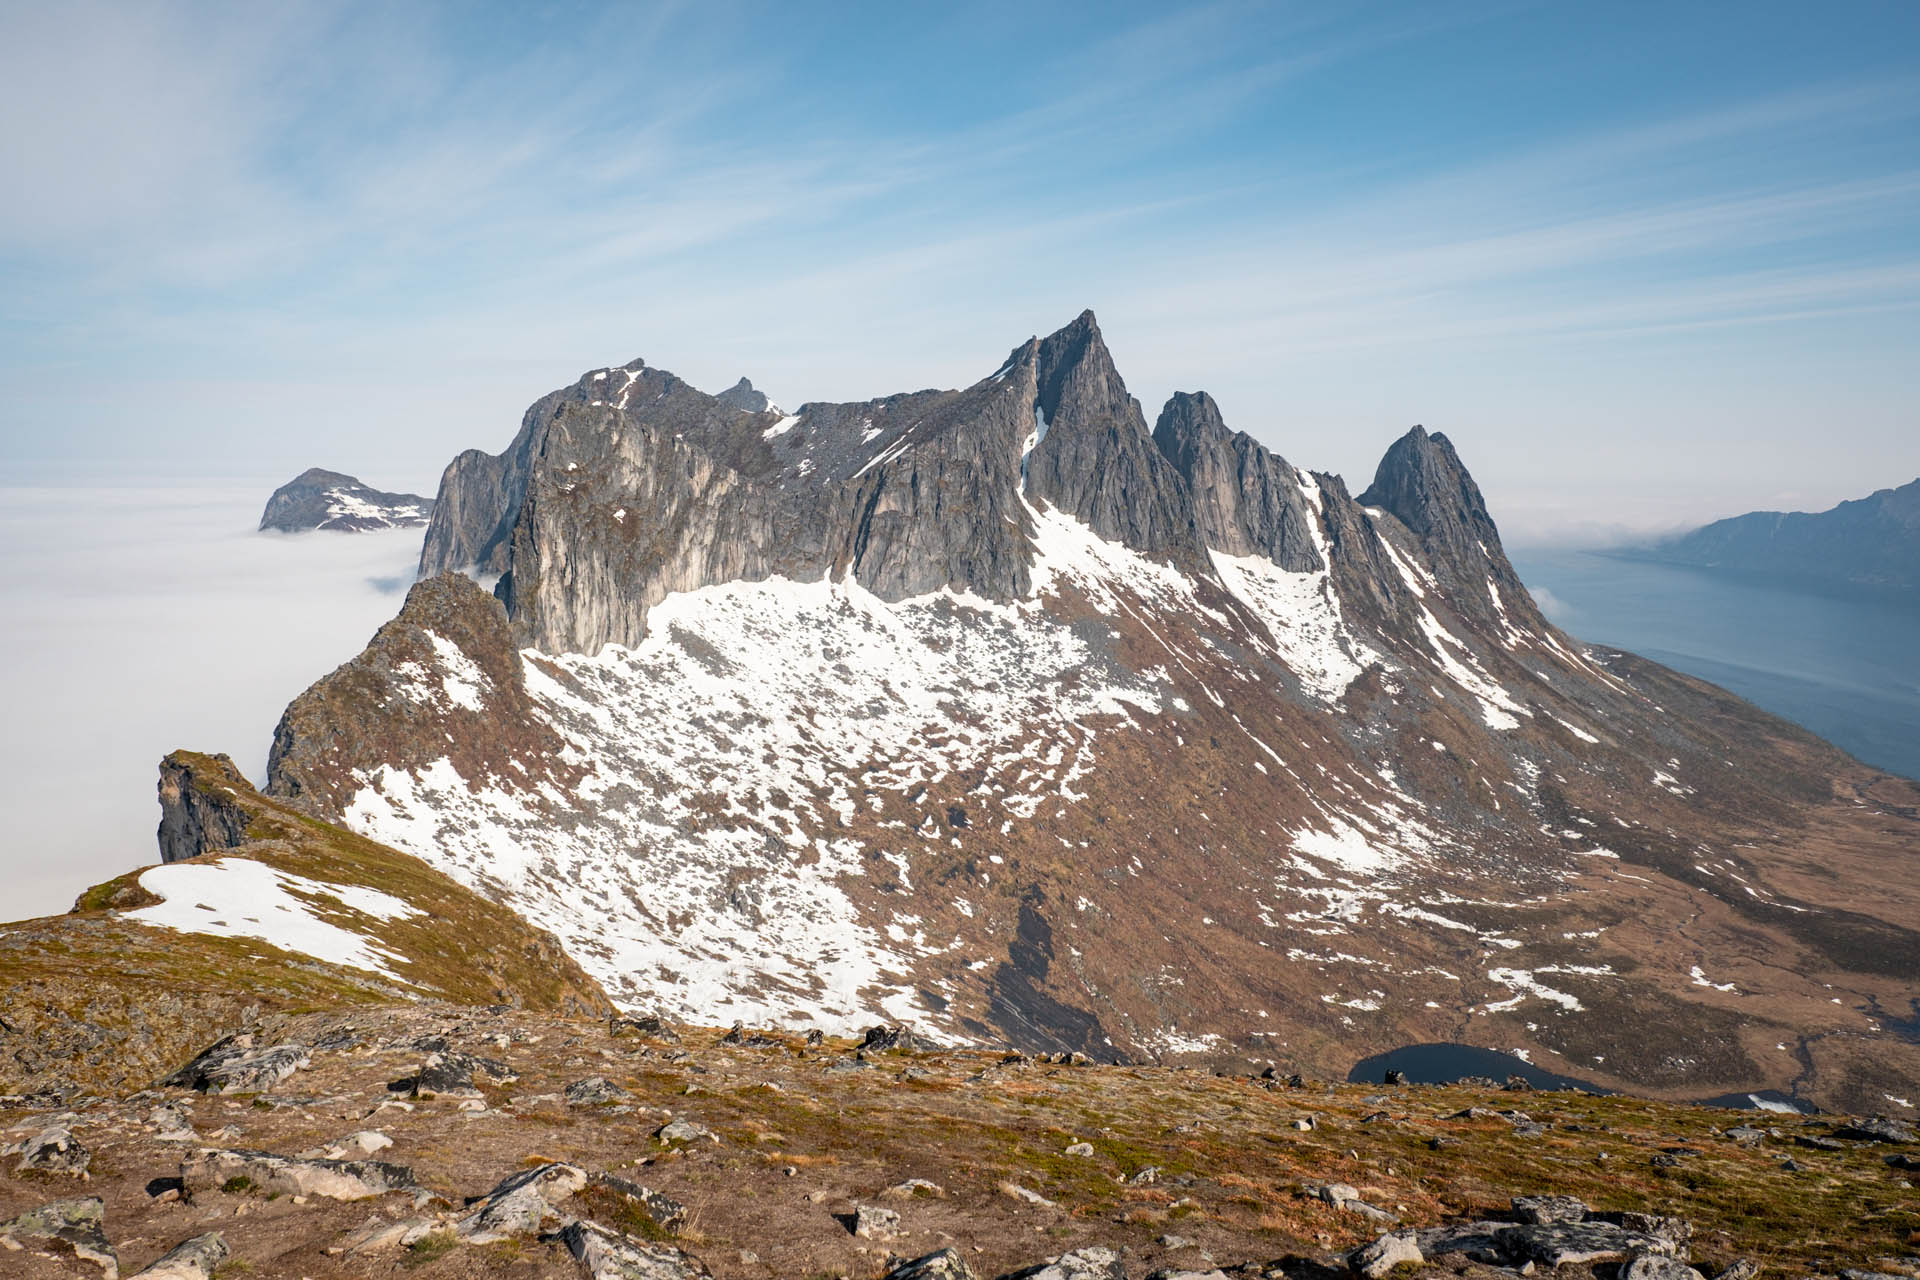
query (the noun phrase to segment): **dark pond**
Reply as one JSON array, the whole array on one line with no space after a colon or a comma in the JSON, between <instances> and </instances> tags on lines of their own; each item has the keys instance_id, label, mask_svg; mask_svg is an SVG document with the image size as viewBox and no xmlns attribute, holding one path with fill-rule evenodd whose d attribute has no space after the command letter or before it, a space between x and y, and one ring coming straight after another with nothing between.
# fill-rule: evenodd
<instances>
[{"instance_id":1,"label":"dark pond","mask_svg":"<svg viewBox=\"0 0 1920 1280\"><path fill-rule=\"evenodd\" d=\"M1347 1077L1349 1083L1381 1083L1387 1070L1400 1070L1411 1083L1440 1084L1453 1083L1467 1077L1487 1077L1503 1082L1511 1076L1519 1076L1538 1089L1578 1088L1598 1095L1618 1092L1578 1078L1555 1073L1502 1052L1452 1043L1429 1043L1403 1047L1363 1059L1352 1068ZM1741 1109L1812 1111L1810 1105L1772 1090L1727 1094L1699 1100L1703 1105Z\"/></svg>"}]
</instances>

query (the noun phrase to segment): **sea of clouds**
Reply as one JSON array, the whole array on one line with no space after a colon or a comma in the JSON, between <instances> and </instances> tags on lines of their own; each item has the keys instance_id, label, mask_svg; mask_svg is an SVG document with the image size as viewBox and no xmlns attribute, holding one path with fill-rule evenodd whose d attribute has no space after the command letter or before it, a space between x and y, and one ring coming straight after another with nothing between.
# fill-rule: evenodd
<instances>
[{"instance_id":1,"label":"sea of clouds","mask_svg":"<svg viewBox=\"0 0 1920 1280\"><path fill-rule=\"evenodd\" d=\"M0 486L0 714L0 810L7 822L0 848L1 920L63 912L83 888L157 859L156 765L176 747L228 752L251 780L262 782L273 729L286 704L320 675L354 656L397 608L414 575L422 531L282 535L255 532L261 508L279 479L159 482L109 486L63 483Z\"/></svg>"}]
</instances>

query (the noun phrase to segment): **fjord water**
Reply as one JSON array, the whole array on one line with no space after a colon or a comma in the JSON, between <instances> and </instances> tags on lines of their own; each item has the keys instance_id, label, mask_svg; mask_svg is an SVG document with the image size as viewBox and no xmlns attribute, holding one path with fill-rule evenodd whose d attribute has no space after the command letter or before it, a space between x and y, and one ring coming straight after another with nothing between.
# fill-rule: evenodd
<instances>
[{"instance_id":1,"label":"fjord water","mask_svg":"<svg viewBox=\"0 0 1920 1280\"><path fill-rule=\"evenodd\" d=\"M1869 764L1912 778L1920 778L1920 602L1813 593L1585 551L1520 549L1509 552L1515 567L1553 621L1582 640L1626 649L1728 689L1768 711L1806 727Z\"/></svg>"}]
</instances>

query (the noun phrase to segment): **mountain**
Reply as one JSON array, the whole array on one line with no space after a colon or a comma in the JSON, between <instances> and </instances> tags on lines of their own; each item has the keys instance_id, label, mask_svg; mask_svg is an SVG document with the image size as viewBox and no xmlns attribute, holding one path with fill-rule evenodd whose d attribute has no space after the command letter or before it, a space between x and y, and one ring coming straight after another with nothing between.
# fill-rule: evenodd
<instances>
[{"instance_id":1,"label":"mountain","mask_svg":"<svg viewBox=\"0 0 1920 1280\"><path fill-rule=\"evenodd\" d=\"M365 485L354 477L313 467L273 492L266 505L259 527L259 531L301 532L315 529L352 532L425 526L434 502L419 495L381 492Z\"/></svg>"},{"instance_id":2,"label":"mountain","mask_svg":"<svg viewBox=\"0 0 1920 1280\"><path fill-rule=\"evenodd\" d=\"M69 914L0 926L0 1093L140 1088L186 1061L196 1050L269 1014L429 1000L603 1017L611 1008L603 990L568 958L555 940L417 859L326 823L253 789L227 757L180 751L165 757L160 772L162 862L88 889Z\"/></svg>"},{"instance_id":3,"label":"mountain","mask_svg":"<svg viewBox=\"0 0 1920 1280\"><path fill-rule=\"evenodd\" d=\"M412 593L364 652L293 700L274 735L269 795L418 858L549 930L618 1003L710 1025L736 1020L844 1033L881 1019L946 1042L1080 1052L1105 1060L1261 1063L1337 1076L1359 1059L1408 1044L1461 1041L1611 1087L1678 1099L1771 1088L1825 1106L1880 1106L1920 1084L1920 1048L1909 1032L1920 970L1920 793L1719 690L1625 653L1579 644L1542 618L1507 559L1485 500L1448 437L1415 427L1391 447L1357 500L1339 476L1302 470L1228 424L1204 392L1173 396L1150 429L1088 312L1051 336L1027 340L972 387L780 410L713 397L638 359L538 399L503 453L463 452L444 473Z\"/></svg>"},{"instance_id":4,"label":"mountain","mask_svg":"<svg viewBox=\"0 0 1920 1280\"><path fill-rule=\"evenodd\" d=\"M1920 478L1898 488L1880 490L1866 498L1843 502L1821 513L1755 512L1727 519L1623 553L1637 558L1804 586L1848 589L1913 598L1920 595Z\"/></svg>"}]
</instances>

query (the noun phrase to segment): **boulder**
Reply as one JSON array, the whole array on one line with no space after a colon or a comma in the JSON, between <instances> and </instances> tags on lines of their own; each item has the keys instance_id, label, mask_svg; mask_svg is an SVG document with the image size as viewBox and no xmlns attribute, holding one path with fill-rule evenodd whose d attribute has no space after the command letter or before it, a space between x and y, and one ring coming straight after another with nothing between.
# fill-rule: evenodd
<instances>
[{"instance_id":1,"label":"boulder","mask_svg":"<svg viewBox=\"0 0 1920 1280\"><path fill-rule=\"evenodd\" d=\"M1577 1223L1585 1220L1589 1212L1588 1206L1576 1197L1550 1195L1511 1198L1511 1209L1517 1221L1530 1224Z\"/></svg>"},{"instance_id":2,"label":"boulder","mask_svg":"<svg viewBox=\"0 0 1920 1280\"><path fill-rule=\"evenodd\" d=\"M8 1154L18 1154L20 1159L16 1167L20 1172L33 1171L84 1176L91 1161L91 1151L74 1136L69 1127L55 1124L42 1130L9 1149Z\"/></svg>"},{"instance_id":3,"label":"boulder","mask_svg":"<svg viewBox=\"0 0 1920 1280\"><path fill-rule=\"evenodd\" d=\"M855 1205L853 1234L864 1239L886 1239L897 1235L902 1227L899 1212L889 1208L865 1205Z\"/></svg>"},{"instance_id":4,"label":"boulder","mask_svg":"<svg viewBox=\"0 0 1920 1280\"><path fill-rule=\"evenodd\" d=\"M931 1050L934 1046L904 1026L882 1026L868 1028L860 1046L861 1051L874 1052L921 1052Z\"/></svg>"},{"instance_id":5,"label":"boulder","mask_svg":"<svg viewBox=\"0 0 1920 1280\"><path fill-rule=\"evenodd\" d=\"M0 1224L0 1244L69 1250L78 1259L99 1266L107 1280L118 1280L118 1259L104 1231L104 1202L96 1196L53 1201Z\"/></svg>"},{"instance_id":6,"label":"boulder","mask_svg":"<svg viewBox=\"0 0 1920 1280\"><path fill-rule=\"evenodd\" d=\"M1414 1234L1403 1232L1383 1234L1370 1243L1355 1249L1347 1255L1347 1264L1351 1270L1371 1280L1380 1280L1402 1264L1423 1265L1426 1259Z\"/></svg>"},{"instance_id":7,"label":"boulder","mask_svg":"<svg viewBox=\"0 0 1920 1280\"><path fill-rule=\"evenodd\" d=\"M705 1266L682 1250L668 1245L640 1242L590 1221L576 1220L565 1224L558 1237L592 1280L700 1280L711 1275Z\"/></svg>"},{"instance_id":8,"label":"boulder","mask_svg":"<svg viewBox=\"0 0 1920 1280\"><path fill-rule=\"evenodd\" d=\"M472 1079L477 1074L483 1074L500 1083L516 1080L518 1075L509 1066L499 1061L452 1050L431 1052L410 1083L409 1092L414 1096L479 1097L479 1091Z\"/></svg>"},{"instance_id":9,"label":"boulder","mask_svg":"<svg viewBox=\"0 0 1920 1280\"><path fill-rule=\"evenodd\" d=\"M1500 1229L1494 1237L1502 1250L1513 1263L1533 1262L1546 1267L1621 1260L1639 1253L1672 1254L1674 1246L1670 1242L1611 1223L1589 1222L1510 1226Z\"/></svg>"},{"instance_id":10,"label":"boulder","mask_svg":"<svg viewBox=\"0 0 1920 1280\"><path fill-rule=\"evenodd\" d=\"M354 1200L415 1187L414 1177L410 1168L378 1161L285 1157L261 1151L201 1147L181 1163L181 1182L189 1194L236 1185L268 1193L322 1197L340 1200Z\"/></svg>"},{"instance_id":11,"label":"boulder","mask_svg":"<svg viewBox=\"0 0 1920 1280\"><path fill-rule=\"evenodd\" d=\"M565 1098L570 1105L582 1106L610 1104L626 1100L631 1096L628 1091L602 1076L595 1076L570 1083L565 1090Z\"/></svg>"},{"instance_id":12,"label":"boulder","mask_svg":"<svg viewBox=\"0 0 1920 1280\"><path fill-rule=\"evenodd\" d=\"M1677 1258L1658 1254L1642 1254L1631 1259L1619 1271L1617 1280L1705 1280L1698 1271Z\"/></svg>"},{"instance_id":13,"label":"boulder","mask_svg":"<svg viewBox=\"0 0 1920 1280\"><path fill-rule=\"evenodd\" d=\"M584 1170L570 1164L548 1163L511 1174L469 1206L469 1211L454 1223L455 1233L470 1243L484 1244L518 1235L535 1235L560 1216L555 1206L587 1187L590 1178Z\"/></svg>"},{"instance_id":14,"label":"boulder","mask_svg":"<svg viewBox=\"0 0 1920 1280\"><path fill-rule=\"evenodd\" d=\"M676 1119L668 1122L655 1131L654 1137L663 1145L669 1145L674 1142L692 1143L704 1139L712 1139L716 1136L709 1130L695 1122L684 1119Z\"/></svg>"},{"instance_id":15,"label":"boulder","mask_svg":"<svg viewBox=\"0 0 1920 1280\"><path fill-rule=\"evenodd\" d=\"M688 1209L684 1204L650 1188L612 1174L599 1173L592 1176L591 1181L593 1186L614 1194L629 1202L631 1207L664 1229L673 1230L686 1220Z\"/></svg>"},{"instance_id":16,"label":"boulder","mask_svg":"<svg viewBox=\"0 0 1920 1280\"><path fill-rule=\"evenodd\" d=\"M978 1280L977 1274L960 1253L953 1249L948 1248L900 1263L887 1272L884 1280Z\"/></svg>"},{"instance_id":17,"label":"boulder","mask_svg":"<svg viewBox=\"0 0 1920 1280\"><path fill-rule=\"evenodd\" d=\"M216 1231L191 1238L179 1244L147 1267L136 1273L132 1280L210 1280L219 1266L228 1259L230 1252L222 1234Z\"/></svg>"},{"instance_id":18,"label":"boulder","mask_svg":"<svg viewBox=\"0 0 1920 1280\"><path fill-rule=\"evenodd\" d=\"M160 1085L223 1094L264 1092L311 1064L310 1051L304 1046L292 1043L257 1048L253 1034L243 1033L224 1038L208 1048L185 1066L161 1081Z\"/></svg>"},{"instance_id":19,"label":"boulder","mask_svg":"<svg viewBox=\"0 0 1920 1280\"><path fill-rule=\"evenodd\" d=\"M1884 1117L1855 1120L1834 1130L1835 1137L1855 1140L1888 1143L1914 1143L1920 1140L1920 1134L1916 1134L1914 1127L1904 1122Z\"/></svg>"},{"instance_id":20,"label":"boulder","mask_svg":"<svg viewBox=\"0 0 1920 1280\"><path fill-rule=\"evenodd\" d=\"M1121 1255L1114 1250L1100 1246L1089 1246L1060 1256L1038 1265L1012 1273L1006 1280L1126 1280Z\"/></svg>"}]
</instances>

